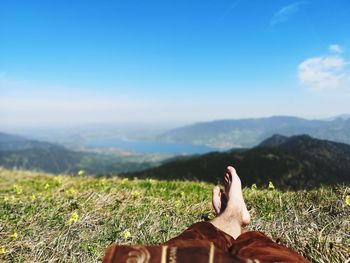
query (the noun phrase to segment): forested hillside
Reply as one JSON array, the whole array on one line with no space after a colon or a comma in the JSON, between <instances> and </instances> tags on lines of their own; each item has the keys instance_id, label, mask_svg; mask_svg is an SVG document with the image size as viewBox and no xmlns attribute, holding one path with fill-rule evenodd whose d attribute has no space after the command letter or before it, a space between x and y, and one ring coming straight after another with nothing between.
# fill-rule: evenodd
<instances>
[{"instance_id":1,"label":"forested hillside","mask_svg":"<svg viewBox=\"0 0 350 263\"><path fill-rule=\"evenodd\" d=\"M286 189L298 189L311 188L323 185L332 185L340 183L350 183L350 145L323 140L318 140L306 135L287 137L275 135L263 142L257 147L250 149L233 150L228 152L216 152L194 157L180 158L170 161L159 167L143 171L130 174L129 176L135 176L140 178L177 179L187 179L205 181L215 183L220 181L224 167L230 164L234 165L242 179L243 185L248 186L255 183L259 186L264 185L269 181L273 181L279 188Z\"/></svg>"},{"instance_id":2,"label":"forested hillside","mask_svg":"<svg viewBox=\"0 0 350 263\"><path fill-rule=\"evenodd\" d=\"M18 169L42 171L58 174L61 173L76 174L79 170L83 170L90 174L98 175L102 175L113 172L114 173L132 171L149 168L156 165L156 162L147 162L137 161L123 157L112 155L92 153L88 152L74 151L68 149L60 145L51 143L28 139L18 136L2 133L0 133L0 166L12 169Z\"/></svg>"}]
</instances>

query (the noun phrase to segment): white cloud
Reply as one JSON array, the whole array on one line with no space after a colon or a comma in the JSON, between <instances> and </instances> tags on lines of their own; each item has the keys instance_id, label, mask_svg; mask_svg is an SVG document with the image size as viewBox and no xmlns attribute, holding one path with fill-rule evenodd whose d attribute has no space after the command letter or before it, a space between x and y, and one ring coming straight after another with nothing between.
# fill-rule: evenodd
<instances>
[{"instance_id":1,"label":"white cloud","mask_svg":"<svg viewBox=\"0 0 350 263\"><path fill-rule=\"evenodd\" d=\"M348 69L349 62L342 57L337 55L338 56L324 56L309 58L299 64L298 69L298 76L299 80L302 85L318 91L323 90L334 90L343 88L350 84L350 72Z\"/></svg>"},{"instance_id":2,"label":"white cloud","mask_svg":"<svg viewBox=\"0 0 350 263\"><path fill-rule=\"evenodd\" d=\"M341 53L343 52L343 48L337 44L333 44L329 46L329 51L336 53Z\"/></svg>"},{"instance_id":3,"label":"white cloud","mask_svg":"<svg viewBox=\"0 0 350 263\"><path fill-rule=\"evenodd\" d=\"M340 53L343 53L343 48L337 44L333 44L328 47L329 52L334 53L331 55L327 55L309 58L300 63L298 67L298 77L301 85L310 88L315 91L336 90L349 90L350 86L350 62Z\"/></svg>"},{"instance_id":4,"label":"white cloud","mask_svg":"<svg viewBox=\"0 0 350 263\"><path fill-rule=\"evenodd\" d=\"M300 7L304 2L296 2L289 5L283 7L276 12L273 16L270 22L270 25L273 26L277 24L282 23L287 21L296 13L297 13Z\"/></svg>"}]
</instances>

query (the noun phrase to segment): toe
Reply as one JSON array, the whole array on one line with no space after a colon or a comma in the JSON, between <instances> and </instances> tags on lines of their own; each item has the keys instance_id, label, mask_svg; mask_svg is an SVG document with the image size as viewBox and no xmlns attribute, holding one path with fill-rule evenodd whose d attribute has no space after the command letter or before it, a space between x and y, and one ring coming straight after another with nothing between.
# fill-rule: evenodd
<instances>
[{"instance_id":1,"label":"toe","mask_svg":"<svg viewBox=\"0 0 350 263\"><path fill-rule=\"evenodd\" d=\"M221 206L221 192L219 187L217 186L215 187L214 187L212 195L212 201L213 207L216 213L216 214L220 214Z\"/></svg>"},{"instance_id":2,"label":"toe","mask_svg":"<svg viewBox=\"0 0 350 263\"><path fill-rule=\"evenodd\" d=\"M244 211L243 209L242 220L242 224L245 226L249 224L251 219L250 216L250 214L248 210L246 208Z\"/></svg>"},{"instance_id":3,"label":"toe","mask_svg":"<svg viewBox=\"0 0 350 263\"><path fill-rule=\"evenodd\" d=\"M226 171L227 173L231 174L231 175L236 173L236 172L235 168L231 166L227 166Z\"/></svg>"}]
</instances>

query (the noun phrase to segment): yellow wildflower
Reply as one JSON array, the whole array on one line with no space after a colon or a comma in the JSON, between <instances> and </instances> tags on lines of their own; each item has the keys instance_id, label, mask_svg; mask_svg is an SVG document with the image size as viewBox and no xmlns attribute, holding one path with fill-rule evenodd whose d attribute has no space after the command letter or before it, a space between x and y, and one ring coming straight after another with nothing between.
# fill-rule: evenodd
<instances>
[{"instance_id":1,"label":"yellow wildflower","mask_svg":"<svg viewBox=\"0 0 350 263\"><path fill-rule=\"evenodd\" d=\"M68 193L69 195L74 197L77 193L76 189L75 189L72 187L71 186L68 190Z\"/></svg>"},{"instance_id":2,"label":"yellow wildflower","mask_svg":"<svg viewBox=\"0 0 350 263\"><path fill-rule=\"evenodd\" d=\"M83 176L87 173L83 170L79 170L77 174L79 176Z\"/></svg>"},{"instance_id":3,"label":"yellow wildflower","mask_svg":"<svg viewBox=\"0 0 350 263\"><path fill-rule=\"evenodd\" d=\"M268 189L270 190L274 190L275 188L275 187L271 181L269 181Z\"/></svg>"},{"instance_id":4,"label":"yellow wildflower","mask_svg":"<svg viewBox=\"0 0 350 263\"><path fill-rule=\"evenodd\" d=\"M5 248L6 247L0 247L0 255L7 253L7 252Z\"/></svg>"},{"instance_id":5,"label":"yellow wildflower","mask_svg":"<svg viewBox=\"0 0 350 263\"><path fill-rule=\"evenodd\" d=\"M126 229L123 233L123 237L125 241L127 240L131 237L131 233L127 230Z\"/></svg>"},{"instance_id":6,"label":"yellow wildflower","mask_svg":"<svg viewBox=\"0 0 350 263\"><path fill-rule=\"evenodd\" d=\"M36 195L34 194L32 194L31 199L32 202L36 200Z\"/></svg>"},{"instance_id":7,"label":"yellow wildflower","mask_svg":"<svg viewBox=\"0 0 350 263\"><path fill-rule=\"evenodd\" d=\"M100 180L100 185L102 186L106 186L107 184L107 180L104 178Z\"/></svg>"},{"instance_id":8,"label":"yellow wildflower","mask_svg":"<svg viewBox=\"0 0 350 263\"><path fill-rule=\"evenodd\" d=\"M267 217L269 220L273 219L274 216L273 215L270 211L268 215L267 216Z\"/></svg>"},{"instance_id":9,"label":"yellow wildflower","mask_svg":"<svg viewBox=\"0 0 350 263\"><path fill-rule=\"evenodd\" d=\"M122 179L121 183L124 184L128 183L128 178L123 178L125 179Z\"/></svg>"},{"instance_id":10,"label":"yellow wildflower","mask_svg":"<svg viewBox=\"0 0 350 263\"><path fill-rule=\"evenodd\" d=\"M345 199L345 203L350 206L350 195L347 195Z\"/></svg>"},{"instance_id":11,"label":"yellow wildflower","mask_svg":"<svg viewBox=\"0 0 350 263\"><path fill-rule=\"evenodd\" d=\"M132 191L131 194L132 197L135 198L139 197L140 196L140 192L136 191Z\"/></svg>"},{"instance_id":12,"label":"yellow wildflower","mask_svg":"<svg viewBox=\"0 0 350 263\"><path fill-rule=\"evenodd\" d=\"M253 185L252 183L251 190L257 190L257 186L255 183Z\"/></svg>"},{"instance_id":13,"label":"yellow wildflower","mask_svg":"<svg viewBox=\"0 0 350 263\"><path fill-rule=\"evenodd\" d=\"M4 202L8 202L9 201L9 197L7 196L4 197Z\"/></svg>"},{"instance_id":14,"label":"yellow wildflower","mask_svg":"<svg viewBox=\"0 0 350 263\"><path fill-rule=\"evenodd\" d=\"M46 190L49 189L50 186L47 182L44 186L45 191Z\"/></svg>"},{"instance_id":15,"label":"yellow wildflower","mask_svg":"<svg viewBox=\"0 0 350 263\"><path fill-rule=\"evenodd\" d=\"M18 237L18 236L17 232L12 232L14 233L10 236L12 240L16 240Z\"/></svg>"},{"instance_id":16,"label":"yellow wildflower","mask_svg":"<svg viewBox=\"0 0 350 263\"><path fill-rule=\"evenodd\" d=\"M16 184L13 185L13 186L16 193L17 195L18 193L18 195L22 193L23 191L22 187Z\"/></svg>"},{"instance_id":17,"label":"yellow wildflower","mask_svg":"<svg viewBox=\"0 0 350 263\"><path fill-rule=\"evenodd\" d=\"M76 223L78 221L79 217L78 213L77 212L73 212L71 215L69 221L68 219L68 224L71 224L69 225Z\"/></svg>"},{"instance_id":18,"label":"yellow wildflower","mask_svg":"<svg viewBox=\"0 0 350 263\"><path fill-rule=\"evenodd\" d=\"M174 204L176 208L177 208L181 206L181 202L178 200L176 200Z\"/></svg>"}]
</instances>

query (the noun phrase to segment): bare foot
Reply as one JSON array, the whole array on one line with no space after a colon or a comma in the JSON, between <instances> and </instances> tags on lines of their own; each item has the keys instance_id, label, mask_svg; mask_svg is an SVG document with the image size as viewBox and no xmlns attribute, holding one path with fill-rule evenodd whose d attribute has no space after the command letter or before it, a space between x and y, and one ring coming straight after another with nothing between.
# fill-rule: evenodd
<instances>
[{"instance_id":1,"label":"bare foot","mask_svg":"<svg viewBox=\"0 0 350 263\"><path fill-rule=\"evenodd\" d=\"M226 195L223 190L218 187L220 186L216 186L213 188L212 197L212 205L214 209L217 216L222 213L225 209L227 205L227 199Z\"/></svg>"},{"instance_id":2,"label":"bare foot","mask_svg":"<svg viewBox=\"0 0 350 263\"><path fill-rule=\"evenodd\" d=\"M231 166L228 166L226 169L225 178L224 176L225 193L227 197L228 201L227 207L228 205L229 210L236 211L240 211L240 213L242 217L242 225L244 226L249 224L250 222L250 215L243 198L242 190L241 181L237 174L235 169Z\"/></svg>"},{"instance_id":3,"label":"bare foot","mask_svg":"<svg viewBox=\"0 0 350 263\"><path fill-rule=\"evenodd\" d=\"M249 224L250 220L250 215L248 211L243 198L241 186L241 182L235 170L232 166L228 166L224 178L225 189L224 193L218 186L213 189L213 197L212 201L214 209L218 216L211 221L213 225L235 238L237 238L242 232L242 226ZM226 198L227 204L226 204L225 200Z\"/></svg>"}]
</instances>

